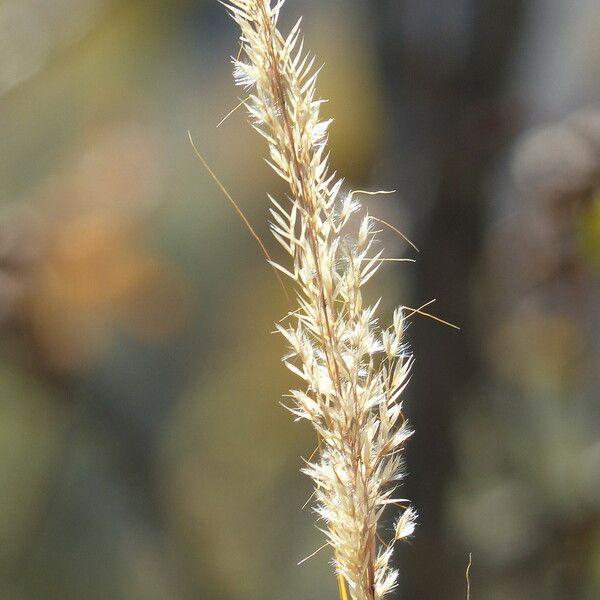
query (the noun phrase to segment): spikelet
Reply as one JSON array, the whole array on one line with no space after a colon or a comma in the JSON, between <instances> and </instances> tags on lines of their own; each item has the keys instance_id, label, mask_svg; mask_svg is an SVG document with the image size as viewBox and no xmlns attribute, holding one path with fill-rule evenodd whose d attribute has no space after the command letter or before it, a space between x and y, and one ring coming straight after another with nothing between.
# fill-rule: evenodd
<instances>
[{"instance_id":1,"label":"spikelet","mask_svg":"<svg viewBox=\"0 0 600 600\"><path fill-rule=\"evenodd\" d=\"M381 329L375 315L377 306L364 306L360 289L380 269L382 250L377 251L371 217L363 215L356 236L347 232L350 216L361 209L353 193L342 193L342 180L330 172L326 147L329 122L319 118L320 100L316 97L314 59L303 52L299 20L285 39L276 27L283 0L230 0L225 5L241 29L241 42L246 57L234 60L235 81L249 90L248 107L253 127L267 140L272 168L289 185L290 195L283 203L271 197L272 233L291 258L291 266L273 265L295 282L299 307L288 315L287 325L277 327L291 347L284 364L304 382L302 389L291 390L291 411L298 418L310 421L319 436L319 455L303 469L314 480L318 515L325 521L327 540L332 547L337 575L344 578L353 600L380 600L396 585L397 573L390 565L393 543L413 533L416 514L407 507L398 520L388 544L379 541L378 522L387 505L403 503L392 496L400 476L401 450L410 433L398 401L407 381L412 359L404 342L405 319L402 309L395 310L391 326Z\"/></svg>"}]
</instances>

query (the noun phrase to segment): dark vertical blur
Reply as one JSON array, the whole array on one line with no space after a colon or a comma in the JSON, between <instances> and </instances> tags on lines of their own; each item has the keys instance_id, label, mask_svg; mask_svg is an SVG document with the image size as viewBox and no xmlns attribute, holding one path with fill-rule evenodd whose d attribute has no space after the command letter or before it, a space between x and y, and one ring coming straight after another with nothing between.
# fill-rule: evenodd
<instances>
[{"instance_id":1,"label":"dark vertical blur","mask_svg":"<svg viewBox=\"0 0 600 600\"><path fill-rule=\"evenodd\" d=\"M452 0L441 8L438 2L389 1L372 3L391 132L389 147L394 159L388 168L393 172L394 185L410 205L414 221L413 236L419 251L411 300L415 306L436 297L444 317L461 327L460 333L420 319L411 328L411 338L417 360L407 408L417 434L408 447L407 469L412 475L406 491L420 509L420 534L402 557L403 587L407 597L431 598L458 597L464 585L465 553L457 553L447 521L446 500L457 467L453 438L456 421L465 405L473 401L481 376L481 344L477 328L478 309L473 293L476 273L481 261L485 203L484 185L491 159L503 148L515 126L514 108L502 94L512 53L520 31L523 0Z\"/></svg>"}]
</instances>

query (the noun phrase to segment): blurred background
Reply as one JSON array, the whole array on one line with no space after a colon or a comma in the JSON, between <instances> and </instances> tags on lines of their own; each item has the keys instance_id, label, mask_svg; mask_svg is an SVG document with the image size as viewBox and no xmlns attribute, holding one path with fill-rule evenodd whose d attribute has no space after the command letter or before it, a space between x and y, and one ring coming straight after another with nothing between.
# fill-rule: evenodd
<instances>
[{"instance_id":1,"label":"blurred background","mask_svg":"<svg viewBox=\"0 0 600 600\"><path fill-rule=\"evenodd\" d=\"M286 310L286 300L251 237L192 152L186 133L189 128L199 149L275 254L267 227L267 192L282 194L282 186L263 161L264 147L239 110L216 127L241 96L231 81L229 56L237 53L237 31L214 0L0 0L0 495L0 596L9 600L183 600L336 599L337 593L326 549L299 567L295 564L323 544L309 507L302 510L312 486L299 470L316 443L308 425L294 422L278 402L293 380L280 363L284 340L269 333ZM401 576L397 599L466 598L466 567L472 553L471 599L600 599L600 4L595 0L289 0L283 25L303 14L307 45L326 65L319 82L326 115L336 117L331 136L334 166L355 188L398 190L394 195L368 198L369 211L397 226L417 244L418 254L396 237L383 237L391 254L418 259L386 267L371 288L388 302L416 307L436 298L429 310L461 327L460 333L425 317L413 318L408 335L417 360L405 404L416 433L409 444L403 496L413 499L421 519L415 538L397 551Z\"/></svg>"}]
</instances>

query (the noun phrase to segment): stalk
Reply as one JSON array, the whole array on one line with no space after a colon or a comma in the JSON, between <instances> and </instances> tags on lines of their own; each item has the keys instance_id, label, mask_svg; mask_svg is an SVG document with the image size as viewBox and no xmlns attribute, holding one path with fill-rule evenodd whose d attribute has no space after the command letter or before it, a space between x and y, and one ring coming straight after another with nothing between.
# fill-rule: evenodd
<instances>
[{"instance_id":1,"label":"stalk","mask_svg":"<svg viewBox=\"0 0 600 600\"><path fill-rule=\"evenodd\" d=\"M310 421L319 437L319 452L302 470L315 481L316 512L326 524L325 534L332 549L341 599L346 595L346 583L351 600L380 600L396 586L397 572L390 565L393 543L413 533L415 514L405 501L392 496L400 476L402 446L411 434L404 417L399 399L408 379L412 358L404 341L405 317L402 308L395 309L390 327L381 327L376 317L377 306L363 306L362 288L381 266L383 251L378 248L372 218L363 213L356 233L349 232L353 214L361 212L354 193L342 193L343 181L330 171L326 148L329 123L319 118L320 101L316 96L317 72L313 69L314 60L303 52L299 20L285 38L276 27L283 0L231 0L225 5L240 28L243 58L234 59L236 82L250 90L246 103L252 125L268 142L270 167L289 185L289 196L281 202L271 197L272 233L290 257L291 266L271 263L294 282L298 308L289 313L285 325L276 326L291 348L283 362L304 382L302 389L290 389L291 406L287 407L297 418ZM381 541L378 523L385 509L392 504L403 507L390 540Z\"/></svg>"}]
</instances>

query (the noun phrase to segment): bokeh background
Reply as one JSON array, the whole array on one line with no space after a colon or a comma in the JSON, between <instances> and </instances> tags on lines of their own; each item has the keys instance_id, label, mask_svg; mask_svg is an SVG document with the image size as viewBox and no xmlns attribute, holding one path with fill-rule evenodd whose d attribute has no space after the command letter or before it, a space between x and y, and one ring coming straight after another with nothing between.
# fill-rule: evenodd
<instances>
[{"instance_id":1,"label":"bokeh background","mask_svg":"<svg viewBox=\"0 0 600 600\"><path fill-rule=\"evenodd\" d=\"M229 57L237 52L236 30L216 0L0 0L0 597L10 600L308 600L338 597L326 549L300 566L295 565L323 543L309 507L302 510L312 486L298 471L316 443L308 425L294 422L278 402L292 381L280 363L284 341L269 333L288 305L258 248L190 148L187 132L269 246L266 192L282 193L282 187L263 161L264 147L239 110L215 127L240 98L231 80ZM408 333L417 360L405 404L416 432L409 445L403 496L413 499L421 518L414 540L399 549L400 599L465 598L469 552L471 599L600 599L600 3L588 0L288 0L284 24L303 14L308 47L325 63L319 92L330 99L323 112L336 119L331 136L334 165L354 188L398 190L395 195L367 198L370 211L406 232L421 250L418 254L396 237L383 235L391 253L418 261L387 265L372 288L388 302L416 307L436 298L428 310L462 327L459 332L429 319L414 317Z\"/></svg>"}]
</instances>

